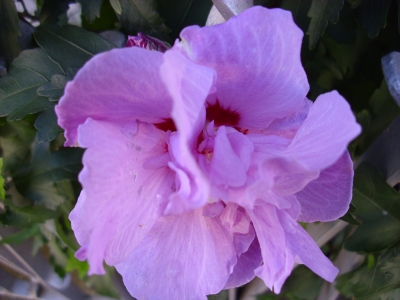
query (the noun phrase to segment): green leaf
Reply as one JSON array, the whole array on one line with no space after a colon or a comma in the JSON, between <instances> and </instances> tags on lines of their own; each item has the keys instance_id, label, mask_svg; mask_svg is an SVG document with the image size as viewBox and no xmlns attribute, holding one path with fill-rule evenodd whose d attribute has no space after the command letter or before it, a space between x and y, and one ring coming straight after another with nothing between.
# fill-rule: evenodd
<instances>
[{"instance_id":1,"label":"green leaf","mask_svg":"<svg viewBox=\"0 0 400 300\"><path fill-rule=\"evenodd\" d=\"M64 71L66 71L71 68L80 68L82 65L96 54L101 52L110 50L115 47L115 46L97 34L90 32L78 27L69 25L61 28L53 25L40 25L37 29L34 35L35 38L40 47L45 50L52 59L60 64ZM52 73L56 75L61 73Z\"/></svg>"},{"instance_id":2,"label":"green leaf","mask_svg":"<svg viewBox=\"0 0 400 300\"><path fill-rule=\"evenodd\" d=\"M19 57L15 59L11 67L9 74L0 80L0 116L8 116L7 120L13 120L20 119L30 114L45 110L53 106L45 97L38 96L37 89L44 84L50 82L53 74L65 74L59 65L50 59L48 55L41 49L24 50Z\"/></svg>"},{"instance_id":3,"label":"green leaf","mask_svg":"<svg viewBox=\"0 0 400 300\"><path fill-rule=\"evenodd\" d=\"M87 274L89 269L89 265L87 261L80 261L74 256L74 252L70 250L68 252L68 262L66 266L66 270L67 272L71 272L75 270L77 271L80 278L83 279Z\"/></svg>"},{"instance_id":4,"label":"green leaf","mask_svg":"<svg viewBox=\"0 0 400 300\"><path fill-rule=\"evenodd\" d=\"M31 124L24 120L19 121L12 121L7 123L1 127L0 142L1 142L2 154L4 160L3 163L3 173L8 172L11 176L15 174L19 168L24 162L30 151L30 144L35 140L36 131Z\"/></svg>"},{"instance_id":5,"label":"green leaf","mask_svg":"<svg viewBox=\"0 0 400 300\"><path fill-rule=\"evenodd\" d=\"M119 0L120 5L122 10L121 14L116 15L120 21L123 28L128 34L135 34L138 32L143 32L155 37L161 38L165 38L168 29L163 22L160 16L156 10L154 0Z\"/></svg>"},{"instance_id":6,"label":"green leaf","mask_svg":"<svg viewBox=\"0 0 400 300\"><path fill-rule=\"evenodd\" d=\"M159 1L158 10L161 16L165 21L166 26L171 29L170 38L169 42L174 42L178 37L183 28L191 25L195 25L204 26L206 22L208 15L213 4L211 0L166 0L164 1Z\"/></svg>"},{"instance_id":7,"label":"green leaf","mask_svg":"<svg viewBox=\"0 0 400 300\"><path fill-rule=\"evenodd\" d=\"M219 293L214 295L208 295L207 298L209 300L228 300L228 292L227 290L223 290Z\"/></svg>"},{"instance_id":8,"label":"green leaf","mask_svg":"<svg viewBox=\"0 0 400 300\"><path fill-rule=\"evenodd\" d=\"M14 182L17 189L22 195L39 203L42 203L51 208L55 208L67 199L73 197L72 188L68 180L77 180L77 175L82 167L81 160L83 149L77 148L63 148L55 152L49 152L48 147L48 143L40 143L35 142L32 154L32 160L25 168L21 168L19 172L14 178Z\"/></svg>"},{"instance_id":9,"label":"green leaf","mask_svg":"<svg viewBox=\"0 0 400 300\"><path fill-rule=\"evenodd\" d=\"M362 27L366 29L369 37L374 38L378 36L380 29L386 27L386 20L389 8L392 0L369 0L367 1L362 1L358 8L358 12L360 19Z\"/></svg>"},{"instance_id":10,"label":"green leaf","mask_svg":"<svg viewBox=\"0 0 400 300\"><path fill-rule=\"evenodd\" d=\"M6 209L4 213L0 215L0 221L5 225L11 225L20 228L25 228L30 227L38 223L44 223L46 220L54 218L58 216L58 212L54 210L49 209L41 205L20 207L16 206L7 198L5 207Z\"/></svg>"},{"instance_id":11,"label":"green leaf","mask_svg":"<svg viewBox=\"0 0 400 300\"><path fill-rule=\"evenodd\" d=\"M371 253L384 250L396 242L400 240L400 222L395 221L387 216L383 216L382 218L374 219L376 220L367 221L360 225L357 229L346 241L344 246L346 250L353 251L359 251L367 253Z\"/></svg>"},{"instance_id":12,"label":"green leaf","mask_svg":"<svg viewBox=\"0 0 400 300\"><path fill-rule=\"evenodd\" d=\"M46 23L52 23L56 24L60 21L60 16L66 13L69 8L69 4L76 2L73 0L60 0L56 1L52 0L44 0L44 4L43 5L40 13L39 20L41 24Z\"/></svg>"},{"instance_id":13,"label":"green leaf","mask_svg":"<svg viewBox=\"0 0 400 300\"><path fill-rule=\"evenodd\" d=\"M351 224L356 225L360 225L360 224L354 217L352 213L354 213L356 210L355 206L351 203L349 209L344 216L340 218L342 220Z\"/></svg>"},{"instance_id":14,"label":"green leaf","mask_svg":"<svg viewBox=\"0 0 400 300\"><path fill-rule=\"evenodd\" d=\"M99 17L92 19L88 20L87 18L82 18L82 28L91 31L96 32L100 32L110 30L114 30L118 21L117 16L111 5L109 0L102 0L99 13ZM96 0L89 0L89 4L92 1Z\"/></svg>"},{"instance_id":15,"label":"green leaf","mask_svg":"<svg viewBox=\"0 0 400 300\"><path fill-rule=\"evenodd\" d=\"M0 243L1 244L18 244L23 242L32 236L40 233L40 228L38 224L34 224L34 225L29 227L25 229L23 229L16 233L1 238Z\"/></svg>"},{"instance_id":16,"label":"green leaf","mask_svg":"<svg viewBox=\"0 0 400 300\"><path fill-rule=\"evenodd\" d=\"M110 3L115 12L119 15L121 15L122 11L121 4L120 5L119 0L110 0Z\"/></svg>"},{"instance_id":17,"label":"green leaf","mask_svg":"<svg viewBox=\"0 0 400 300\"><path fill-rule=\"evenodd\" d=\"M339 12L342 8L345 0L334 0L330 1L322 0L313 0L308 15L311 19L309 27L307 33L309 36L309 48L314 49L319 39L323 35L328 23L328 21L334 24L339 20Z\"/></svg>"},{"instance_id":18,"label":"green leaf","mask_svg":"<svg viewBox=\"0 0 400 300\"><path fill-rule=\"evenodd\" d=\"M347 44L354 43L356 39L356 35L357 23L354 18L352 9L349 3L345 2L340 12L340 15L338 20L335 24L329 23L326 29L326 33L327 33L338 43L345 43Z\"/></svg>"},{"instance_id":19,"label":"green leaf","mask_svg":"<svg viewBox=\"0 0 400 300\"><path fill-rule=\"evenodd\" d=\"M3 159L4 158L0 158L0 199L5 199L5 185L4 187L5 182L4 177L2 175Z\"/></svg>"},{"instance_id":20,"label":"green leaf","mask_svg":"<svg viewBox=\"0 0 400 300\"><path fill-rule=\"evenodd\" d=\"M54 107L48 109L40 114L36 120L35 125L35 126L38 130L37 135L37 139L39 143L50 141L56 138L62 131L62 129L58 126L57 121L57 117L54 110Z\"/></svg>"},{"instance_id":21,"label":"green leaf","mask_svg":"<svg viewBox=\"0 0 400 300\"><path fill-rule=\"evenodd\" d=\"M383 250L400 240L400 194L391 188L386 182L385 178L373 166L363 162L356 170L354 180L354 189L352 202L358 209L353 213L360 219L364 221L346 241L344 247L350 251L360 251L370 253Z\"/></svg>"},{"instance_id":22,"label":"green leaf","mask_svg":"<svg viewBox=\"0 0 400 300\"><path fill-rule=\"evenodd\" d=\"M353 204L358 208L354 213L359 217L365 221L370 220L374 220L379 217L388 215L392 218L400 222L400 194L386 183L386 180L383 175L379 172L371 165L364 162L357 169L355 173L354 184L354 190L357 194L355 201L361 205Z\"/></svg>"},{"instance_id":23,"label":"green leaf","mask_svg":"<svg viewBox=\"0 0 400 300\"><path fill-rule=\"evenodd\" d=\"M100 10L103 0L77 0L81 5L82 9L82 13L90 23L94 21L95 19L100 17Z\"/></svg>"},{"instance_id":24,"label":"green leaf","mask_svg":"<svg viewBox=\"0 0 400 300\"><path fill-rule=\"evenodd\" d=\"M51 82L46 83L41 86L37 89L37 94L40 96L48 97L49 101L57 101L62 97L66 83L71 79L69 77L62 75L56 74L51 77Z\"/></svg>"},{"instance_id":25,"label":"green leaf","mask_svg":"<svg viewBox=\"0 0 400 300\"><path fill-rule=\"evenodd\" d=\"M382 264L378 259L377 263L371 268L368 268L368 263L366 259L360 266L350 272L340 276L336 280L336 288L344 295L348 297L358 297L366 294L372 291L377 289L385 283L386 279L385 275L380 271Z\"/></svg>"},{"instance_id":26,"label":"green leaf","mask_svg":"<svg viewBox=\"0 0 400 300\"><path fill-rule=\"evenodd\" d=\"M316 299L321 288L324 282L324 280L318 276L305 266L299 266L294 269L292 273L286 281L284 285L280 294L276 295L270 292L266 295L259 296L257 299L262 300L277 300L281 299L306 300L312 300Z\"/></svg>"},{"instance_id":27,"label":"green leaf","mask_svg":"<svg viewBox=\"0 0 400 300\"><path fill-rule=\"evenodd\" d=\"M338 277L336 287L345 297L355 297L356 299L369 300L388 300L397 299L400 292L399 287L400 278L399 274L400 252L400 243L396 243L393 247L381 252L369 255L360 266L349 272ZM373 257L374 265L370 265L370 257Z\"/></svg>"},{"instance_id":28,"label":"green leaf","mask_svg":"<svg viewBox=\"0 0 400 300\"><path fill-rule=\"evenodd\" d=\"M10 65L13 60L18 56L21 51L20 47L18 43L17 36L20 36L19 21L15 4L14 0L0 0L0 20L1 18L0 27L0 56L3 56L5 59L7 64Z\"/></svg>"},{"instance_id":29,"label":"green leaf","mask_svg":"<svg viewBox=\"0 0 400 300\"><path fill-rule=\"evenodd\" d=\"M359 298L365 300L373 300L378 299L380 300L399 299L400 295L400 253L399 256L393 258L387 262L385 266L381 268L381 271L385 273L389 277L385 284L381 287L374 293L369 293L367 296Z\"/></svg>"}]
</instances>

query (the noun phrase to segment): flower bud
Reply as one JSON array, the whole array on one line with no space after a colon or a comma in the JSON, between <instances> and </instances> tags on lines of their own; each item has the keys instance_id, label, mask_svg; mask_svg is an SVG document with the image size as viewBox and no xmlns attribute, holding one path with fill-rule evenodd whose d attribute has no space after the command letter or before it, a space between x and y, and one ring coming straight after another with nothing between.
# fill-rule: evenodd
<instances>
[{"instance_id":1,"label":"flower bud","mask_svg":"<svg viewBox=\"0 0 400 300\"><path fill-rule=\"evenodd\" d=\"M158 51L163 52L167 51L170 47L169 45L165 43L160 40L153 37L151 37L140 32L139 32L137 36L128 36L128 41L127 39L126 47L138 47L150 50Z\"/></svg>"}]
</instances>

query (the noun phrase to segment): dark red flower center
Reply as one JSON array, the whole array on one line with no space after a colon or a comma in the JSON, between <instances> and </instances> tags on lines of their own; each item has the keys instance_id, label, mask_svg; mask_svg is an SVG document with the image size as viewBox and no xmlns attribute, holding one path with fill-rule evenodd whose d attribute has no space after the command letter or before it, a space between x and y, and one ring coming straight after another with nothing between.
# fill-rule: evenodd
<instances>
[{"instance_id":1,"label":"dark red flower center","mask_svg":"<svg viewBox=\"0 0 400 300\"><path fill-rule=\"evenodd\" d=\"M209 122L214 121L214 125L216 126L220 126L224 125L226 126L237 127L238 124L240 119L240 115L235 111L233 111L227 108L223 108L219 102L218 99L215 104L211 105L208 105L206 109L206 117Z\"/></svg>"}]
</instances>

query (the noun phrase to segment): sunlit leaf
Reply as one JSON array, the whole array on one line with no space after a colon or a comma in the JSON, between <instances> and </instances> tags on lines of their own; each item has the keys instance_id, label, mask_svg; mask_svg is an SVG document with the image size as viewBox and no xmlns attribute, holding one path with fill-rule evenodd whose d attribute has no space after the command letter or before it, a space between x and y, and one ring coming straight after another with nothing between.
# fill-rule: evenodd
<instances>
[{"instance_id":1,"label":"sunlit leaf","mask_svg":"<svg viewBox=\"0 0 400 300\"><path fill-rule=\"evenodd\" d=\"M110 0L110 3L115 12L119 15L122 13L121 3L120 5L119 0Z\"/></svg>"}]
</instances>

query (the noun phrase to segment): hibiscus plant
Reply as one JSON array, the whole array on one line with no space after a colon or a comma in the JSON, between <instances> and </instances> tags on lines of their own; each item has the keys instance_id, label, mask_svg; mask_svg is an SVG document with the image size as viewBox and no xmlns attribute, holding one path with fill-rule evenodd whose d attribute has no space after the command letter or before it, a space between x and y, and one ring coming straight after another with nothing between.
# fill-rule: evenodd
<instances>
[{"instance_id":1,"label":"hibiscus plant","mask_svg":"<svg viewBox=\"0 0 400 300\"><path fill-rule=\"evenodd\" d=\"M400 292L400 176L400 87L400 38L395 1L333 1L139 0L0 0L0 238L0 298L47 299L80 299L97 294L117 299L398 299Z\"/></svg>"}]
</instances>

